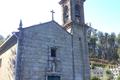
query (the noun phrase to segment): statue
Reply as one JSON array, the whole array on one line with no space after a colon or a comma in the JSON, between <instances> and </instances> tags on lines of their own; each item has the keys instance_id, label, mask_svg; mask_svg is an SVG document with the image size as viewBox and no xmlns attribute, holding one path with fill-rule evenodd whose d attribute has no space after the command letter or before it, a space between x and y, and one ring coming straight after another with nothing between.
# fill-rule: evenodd
<instances>
[{"instance_id":1,"label":"statue","mask_svg":"<svg viewBox=\"0 0 120 80\"><path fill-rule=\"evenodd\" d=\"M56 70L56 66L55 61L52 61L51 66L52 64L51 71L55 72Z\"/></svg>"},{"instance_id":2,"label":"statue","mask_svg":"<svg viewBox=\"0 0 120 80\"><path fill-rule=\"evenodd\" d=\"M56 72L56 63L53 59L52 61L49 61L49 69L48 67L49 71L54 72Z\"/></svg>"}]
</instances>

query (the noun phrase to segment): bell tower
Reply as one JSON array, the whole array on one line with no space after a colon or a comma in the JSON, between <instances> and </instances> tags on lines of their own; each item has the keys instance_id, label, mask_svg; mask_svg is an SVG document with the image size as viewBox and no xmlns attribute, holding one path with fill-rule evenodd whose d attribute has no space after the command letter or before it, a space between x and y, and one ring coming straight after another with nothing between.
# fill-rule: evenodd
<instances>
[{"instance_id":1,"label":"bell tower","mask_svg":"<svg viewBox=\"0 0 120 80\"><path fill-rule=\"evenodd\" d=\"M61 0L60 3L61 7L62 5L62 10L63 14L62 12L63 26L66 28L64 29L68 29L72 27L71 24L73 23L84 24L84 7L83 7L85 0Z\"/></svg>"},{"instance_id":2,"label":"bell tower","mask_svg":"<svg viewBox=\"0 0 120 80\"><path fill-rule=\"evenodd\" d=\"M73 61L73 70L74 76L73 74L74 79L72 80L90 80L90 71L89 56L88 49L87 34L87 30L89 27L89 26L85 24L84 15L84 4L85 0L61 0L60 3L62 8L63 27L72 34L72 47L73 55L72 53L73 59L72 57Z\"/></svg>"}]
</instances>

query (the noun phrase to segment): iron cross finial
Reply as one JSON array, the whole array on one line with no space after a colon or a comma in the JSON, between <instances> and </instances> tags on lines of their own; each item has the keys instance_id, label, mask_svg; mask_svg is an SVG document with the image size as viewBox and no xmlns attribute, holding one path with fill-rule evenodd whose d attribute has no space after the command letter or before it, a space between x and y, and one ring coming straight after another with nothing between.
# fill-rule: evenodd
<instances>
[{"instance_id":1,"label":"iron cross finial","mask_svg":"<svg viewBox=\"0 0 120 80\"><path fill-rule=\"evenodd\" d=\"M52 15L52 20L54 20L54 12L55 14L54 10L51 11Z\"/></svg>"}]
</instances>

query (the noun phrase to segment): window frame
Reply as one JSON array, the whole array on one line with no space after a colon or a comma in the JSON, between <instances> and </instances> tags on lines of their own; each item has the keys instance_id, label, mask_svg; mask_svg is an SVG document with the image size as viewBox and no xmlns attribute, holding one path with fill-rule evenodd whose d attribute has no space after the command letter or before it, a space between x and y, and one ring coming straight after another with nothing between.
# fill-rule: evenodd
<instances>
[{"instance_id":1,"label":"window frame","mask_svg":"<svg viewBox=\"0 0 120 80\"><path fill-rule=\"evenodd\" d=\"M50 52L50 56L54 58L57 57L57 48L55 47L51 47Z\"/></svg>"}]
</instances>

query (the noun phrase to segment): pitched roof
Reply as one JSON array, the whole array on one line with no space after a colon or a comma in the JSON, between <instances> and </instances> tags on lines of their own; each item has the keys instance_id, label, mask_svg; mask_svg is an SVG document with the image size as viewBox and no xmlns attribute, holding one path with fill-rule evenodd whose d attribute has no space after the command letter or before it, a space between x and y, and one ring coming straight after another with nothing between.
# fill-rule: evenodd
<instances>
[{"instance_id":1,"label":"pitched roof","mask_svg":"<svg viewBox=\"0 0 120 80\"><path fill-rule=\"evenodd\" d=\"M54 24L58 25L55 27L59 27L57 28L61 29L70 35L72 35L66 30L65 29L65 28L58 24L56 21L52 20L52 21L47 22L40 24L42 23L34 25L24 28L23 27L24 31L26 29L37 27L40 26L38 27L45 25L49 25Z\"/></svg>"},{"instance_id":2,"label":"pitched roof","mask_svg":"<svg viewBox=\"0 0 120 80\"><path fill-rule=\"evenodd\" d=\"M0 47L0 56L2 54L10 48L17 43L17 39L15 35L13 35L7 39Z\"/></svg>"},{"instance_id":3,"label":"pitched roof","mask_svg":"<svg viewBox=\"0 0 120 80\"><path fill-rule=\"evenodd\" d=\"M15 34L14 34L6 40L0 47L0 56L2 54L13 46L17 43L17 36L16 38ZM63 27L53 20L45 23L34 25L24 28L23 29L23 30L36 27L39 26L45 25L48 24L48 25L52 23L53 25L54 23L59 26L55 26L57 27L64 31L65 32L69 35L72 35L70 33L66 31ZM17 34L19 33L18 31Z\"/></svg>"}]
</instances>

